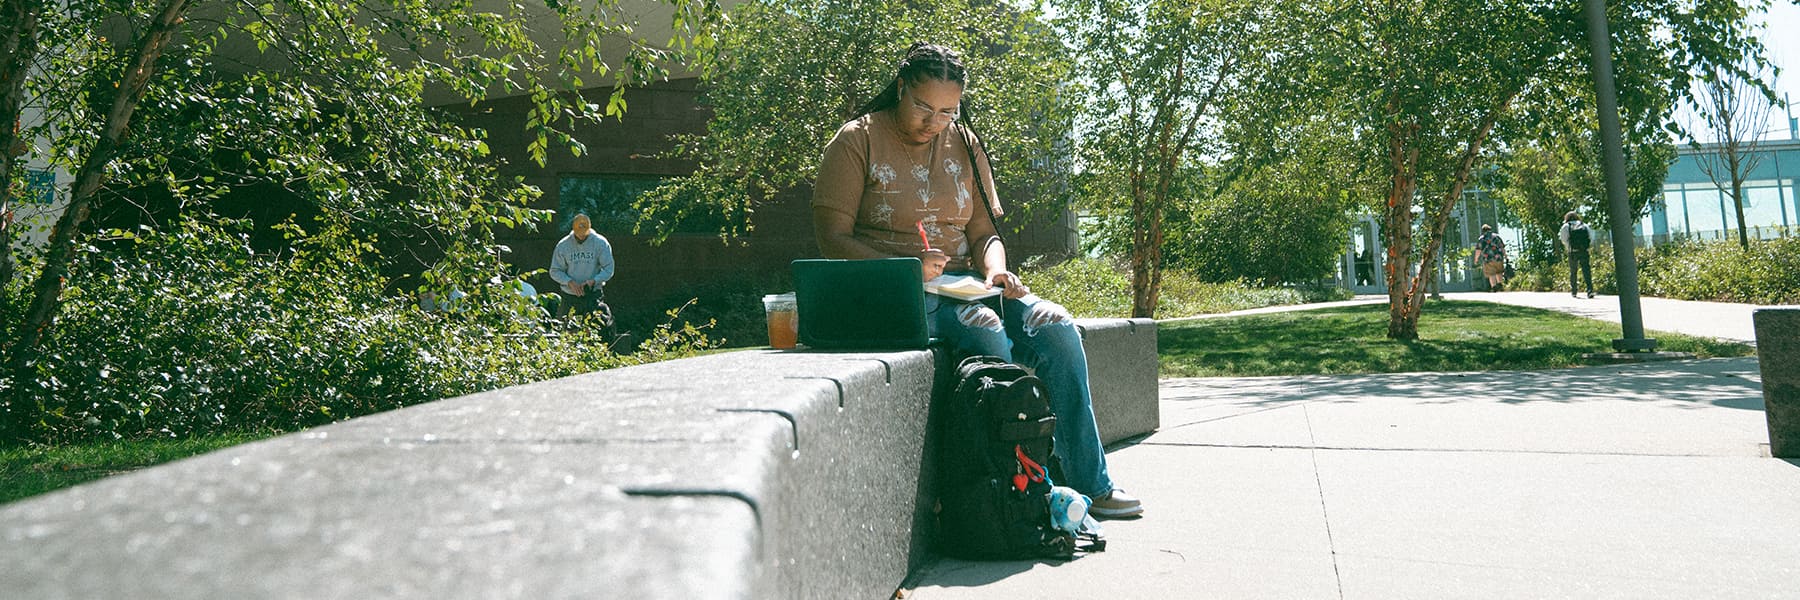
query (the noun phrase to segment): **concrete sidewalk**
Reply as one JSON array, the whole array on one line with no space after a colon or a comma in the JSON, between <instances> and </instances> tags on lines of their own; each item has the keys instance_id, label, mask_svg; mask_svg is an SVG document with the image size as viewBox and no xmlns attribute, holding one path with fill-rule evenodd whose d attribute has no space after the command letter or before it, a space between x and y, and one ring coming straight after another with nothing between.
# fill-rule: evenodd
<instances>
[{"instance_id":1,"label":"concrete sidewalk","mask_svg":"<svg viewBox=\"0 0 1800 600\"><path fill-rule=\"evenodd\" d=\"M1112 473L1121 486L1146 500L1147 514L1140 520L1106 522L1109 550L1067 562L937 562L918 572L903 594L917 600L1012 598L1690 598L1796 597L1800 572L1800 462L1768 458L1757 362L1742 358L1527 372L1436 373L1260 378L1171 379L1161 382L1162 430L1109 454Z\"/></svg>"}]
</instances>

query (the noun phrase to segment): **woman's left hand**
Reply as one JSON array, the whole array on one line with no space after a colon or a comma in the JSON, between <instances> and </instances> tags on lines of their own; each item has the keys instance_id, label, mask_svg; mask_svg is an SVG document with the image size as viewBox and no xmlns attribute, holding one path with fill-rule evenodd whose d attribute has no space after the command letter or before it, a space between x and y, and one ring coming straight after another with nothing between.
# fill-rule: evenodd
<instances>
[{"instance_id":1,"label":"woman's left hand","mask_svg":"<svg viewBox=\"0 0 1800 600\"><path fill-rule=\"evenodd\" d=\"M1009 271L1001 271L987 275L986 283L990 286L998 286L1002 288L1004 298L1018 299L1030 294L1030 290L1017 275Z\"/></svg>"}]
</instances>

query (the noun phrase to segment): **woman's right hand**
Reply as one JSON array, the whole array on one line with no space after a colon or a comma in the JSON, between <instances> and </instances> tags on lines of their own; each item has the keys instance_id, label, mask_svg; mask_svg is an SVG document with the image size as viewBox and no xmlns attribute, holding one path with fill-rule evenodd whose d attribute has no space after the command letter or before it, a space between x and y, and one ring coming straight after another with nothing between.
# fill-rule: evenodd
<instances>
[{"instance_id":1,"label":"woman's right hand","mask_svg":"<svg viewBox=\"0 0 1800 600\"><path fill-rule=\"evenodd\" d=\"M932 248L922 251L919 255L922 265L923 279L927 281L934 279L943 274L949 259L947 255L939 249Z\"/></svg>"}]
</instances>

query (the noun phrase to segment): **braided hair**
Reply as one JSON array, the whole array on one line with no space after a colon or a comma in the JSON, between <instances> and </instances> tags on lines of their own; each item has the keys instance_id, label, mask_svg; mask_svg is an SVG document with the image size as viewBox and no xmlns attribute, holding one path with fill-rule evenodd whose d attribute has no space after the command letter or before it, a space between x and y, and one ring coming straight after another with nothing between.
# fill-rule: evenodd
<instances>
[{"instance_id":1,"label":"braided hair","mask_svg":"<svg viewBox=\"0 0 1800 600\"><path fill-rule=\"evenodd\" d=\"M896 107L899 102L899 90L902 85L914 85L933 80L947 81L966 87L967 75L959 54L943 46L916 41L909 48L899 65L895 76L878 95L858 108L854 116L858 117ZM967 115L966 99L959 104L962 114Z\"/></svg>"}]
</instances>

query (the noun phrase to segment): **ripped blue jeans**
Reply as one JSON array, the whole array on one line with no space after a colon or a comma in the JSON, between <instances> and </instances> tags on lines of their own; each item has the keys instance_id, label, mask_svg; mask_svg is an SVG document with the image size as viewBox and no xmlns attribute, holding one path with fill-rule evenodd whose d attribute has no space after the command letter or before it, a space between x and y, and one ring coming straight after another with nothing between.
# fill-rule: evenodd
<instances>
[{"instance_id":1,"label":"ripped blue jeans","mask_svg":"<svg viewBox=\"0 0 1800 600\"><path fill-rule=\"evenodd\" d=\"M991 355L1032 368L1046 386L1057 421L1053 439L1063 467L1063 481L1057 481L1091 497L1100 497L1113 489L1092 408L1087 361L1078 330L1066 308L1033 295L1002 301L1000 314L980 302L964 303L927 293L926 298L927 323L932 336L943 338L960 356Z\"/></svg>"}]
</instances>

